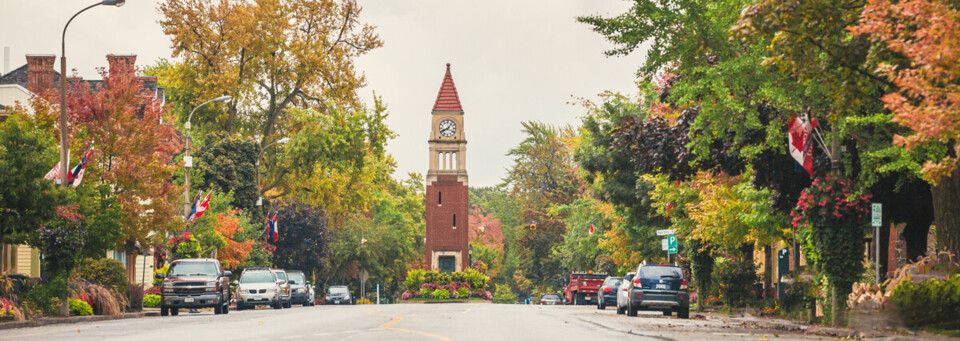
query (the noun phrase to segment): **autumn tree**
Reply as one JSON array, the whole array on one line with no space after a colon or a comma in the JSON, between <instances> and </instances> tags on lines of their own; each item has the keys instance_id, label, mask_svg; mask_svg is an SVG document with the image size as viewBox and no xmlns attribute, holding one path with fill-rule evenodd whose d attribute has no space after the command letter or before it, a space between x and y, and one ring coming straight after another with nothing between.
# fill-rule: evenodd
<instances>
[{"instance_id":1,"label":"autumn tree","mask_svg":"<svg viewBox=\"0 0 960 341\"><path fill-rule=\"evenodd\" d=\"M75 127L72 150L74 155L84 155L87 149L92 147L94 151L80 186L102 187L101 195L106 199L114 200L122 214L116 216L120 223L115 225L122 230L121 244L114 247L131 250L137 243L142 246L150 245L147 239L149 234L162 235L163 231L182 226L176 203L180 188L172 183L172 176L179 167L173 162L173 156L181 150L181 140L174 129L166 108L154 97L152 92L146 91L134 68L120 64L109 70L101 70L103 82L92 87L89 83L81 81L74 82L68 102L71 125Z\"/></svg>"},{"instance_id":2,"label":"autumn tree","mask_svg":"<svg viewBox=\"0 0 960 341\"><path fill-rule=\"evenodd\" d=\"M247 258L253 247L255 239L243 239L245 229L241 226L242 212L237 209L233 209L225 213L216 213L216 232L222 236L226 242L226 246L218 251L217 256L218 260L227 268L233 268L242 264Z\"/></svg>"},{"instance_id":3,"label":"autumn tree","mask_svg":"<svg viewBox=\"0 0 960 341\"><path fill-rule=\"evenodd\" d=\"M934 185L931 189L934 199L938 247L960 254L960 218L956 211L960 204L960 172L957 165L960 151L960 90L957 86L960 80L960 9L955 2L939 0L912 0L906 1L868 0L861 14L859 26L850 28L856 34L868 35L902 58L887 58L879 67L880 73L898 87L882 97L885 108L894 114L893 120L912 130L894 137L894 142L910 150L931 143L944 145L949 150L944 157L927 159L921 171L924 177Z\"/></svg>"},{"instance_id":4,"label":"autumn tree","mask_svg":"<svg viewBox=\"0 0 960 341\"><path fill-rule=\"evenodd\" d=\"M192 105L227 93L235 98L225 116L208 116L204 120L233 133L240 128L260 133L262 146L278 131L282 133L287 125L282 114L291 106L323 108L335 104L355 107L358 103L355 91L363 85L363 77L354 70L354 58L382 45L373 27L362 23L359 18L361 9L355 0L311 0L307 1L267 0L227 1L169 0L159 4L159 11L164 17L159 21L165 33L171 39L174 57L182 60L182 64L174 66L166 76L172 77L192 98Z\"/></svg>"}]
</instances>

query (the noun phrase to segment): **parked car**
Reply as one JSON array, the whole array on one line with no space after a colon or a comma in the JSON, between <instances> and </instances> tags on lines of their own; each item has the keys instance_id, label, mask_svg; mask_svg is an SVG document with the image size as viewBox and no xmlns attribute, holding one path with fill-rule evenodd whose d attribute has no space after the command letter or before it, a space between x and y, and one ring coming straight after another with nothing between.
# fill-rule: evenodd
<instances>
[{"instance_id":1,"label":"parked car","mask_svg":"<svg viewBox=\"0 0 960 341\"><path fill-rule=\"evenodd\" d=\"M623 281L623 277L615 277L611 276L606 278L600 288L597 307L601 310L605 309L607 305L617 305L617 295L619 288Z\"/></svg>"},{"instance_id":2,"label":"parked car","mask_svg":"<svg viewBox=\"0 0 960 341\"><path fill-rule=\"evenodd\" d=\"M300 304L304 306L311 306L315 304L315 296L313 287L307 282L304 274L300 271L287 271L288 281L291 287L291 304Z\"/></svg>"},{"instance_id":3,"label":"parked car","mask_svg":"<svg viewBox=\"0 0 960 341\"><path fill-rule=\"evenodd\" d=\"M327 291L325 300L327 304L355 304L355 303L349 290L347 286L331 286Z\"/></svg>"},{"instance_id":4,"label":"parked car","mask_svg":"<svg viewBox=\"0 0 960 341\"><path fill-rule=\"evenodd\" d=\"M645 310L662 311L665 316L669 316L676 311L679 318L689 318L689 294L687 290L687 281L683 276L682 269L678 266L666 264L648 264L644 262L637 267L636 274L630 281L626 281L621 288L627 291L620 297L624 297L623 301L618 301L618 314L622 309L629 316L636 316L638 310Z\"/></svg>"},{"instance_id":5,"label":"parked car","mask_svg":"<svg viewBox=\"0 0 960 341\"><path fill-rule=\"evenodd\" d=\"M539 303L541 305L558 305L562 304L562 299L559 295L555 294L545 294L541 296Z\"/></svg>"},{"instance_id":6,"label":"parked car","mask_svg":"<svg viewBox=\"0 0 960 341\"><path fill-rule=\"evenodd\" d=\"M281 305L284 308L291 308L291 286L287 278L287 274L285 270L281 269L271 269L271 270L277 278L277 282L280 287Z\"/></svg>"},{"instance_id":7,"label":"parked car","mask_svg":"<svg viewBox=\"0 0 960 341\"><path fill-rule=\"evenodd\" d=\"M617 292L617 314L624 314L627 304L626 302L629 298L629 290L631 282L635 276L635 272L630 272L625 274L622 281L618 291Z\"/></svg>"},{"instance_id":8,"label":"parked car","mask_svg":"<svg viewBox=\"0 0 960 341\"><path fill-rule=\"evenodd\" d=\"M281 293L280 295L281 288L274 273L268 269L245 269L241 275L237 291L237 301L236 306L237 310L242 310L254 308L258 305L269 305L276 309L282 308Z\"/></svg>"},{"instance_id":9,"label":"parked car","mask_svg":"<svg viewBox=\"0 0 960 341\"><path fill-rule=\"evenodd\" d=\"M156 277L162 279L161 290L161 316L178 315L180 308L194 308L213 307L215 314L225 314L229 312L230 292L229 283L230 271L225 271L217 259L202 258L198 259L186 259L176 260L171 263L166 274L157 274Z\"/></svg>"}]
</instances>

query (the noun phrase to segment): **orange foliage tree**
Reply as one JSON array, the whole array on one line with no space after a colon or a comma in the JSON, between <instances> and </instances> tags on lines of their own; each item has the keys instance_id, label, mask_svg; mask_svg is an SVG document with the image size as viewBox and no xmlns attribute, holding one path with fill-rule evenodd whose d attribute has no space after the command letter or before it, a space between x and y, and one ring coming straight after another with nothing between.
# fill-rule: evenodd
<instances>
[{"instance_id":1,"label":"orange foliage tree","mask_svg":"<svg viewBox=\"0 0 960 341\"><path fill-rule=\"evenodd\" d=\"M242 213L241 209L232 209L225 213L217 213L216 218L215 230L226 242L227 246L217 251L217 259L227 268L233 268L241 264L247 257L255 244L253 239L242 241L238 241L245 230L241 227L240 220Z\"/></svg>"}]
</instances>

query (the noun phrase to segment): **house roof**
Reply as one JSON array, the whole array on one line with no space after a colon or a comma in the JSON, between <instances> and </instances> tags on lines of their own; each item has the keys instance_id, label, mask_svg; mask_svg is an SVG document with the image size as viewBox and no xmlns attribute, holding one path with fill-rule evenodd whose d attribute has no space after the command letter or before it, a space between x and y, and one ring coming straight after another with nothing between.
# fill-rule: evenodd
<instances>
[{"instance_id":1,"label":"house roof","mask_svg":"<svg viewBox=\"0 0 960 341\"><path fill-rule=\"evenodd\" d=\"M27 63L20 67L0 76L0 85L18 85L24 88L28 87L27 80L28 76ZM138 76L141 82L141 95L148 93L153 93L155 97L163 102L165 99L165 89L158 86L157 76ZM67 80L72 84L77 81L86 82L90 88L91 91L96 92L100 90L104 85L103 80L85 80L72 77ZM59 88L60 73L54 70L54 75L53 84L55 88Z\"/></svg>"},{"instance_id":2,"label":"house roof","mask_svg":"<svg viewBox=\"0 0 960 341\"><path fill-rule=\"evenodd\" d=\"M446 72L434 106L432 111L463 111L456 88L454 84L450 70L450 63L446 63Z\"/></svg>"}]
</instances>

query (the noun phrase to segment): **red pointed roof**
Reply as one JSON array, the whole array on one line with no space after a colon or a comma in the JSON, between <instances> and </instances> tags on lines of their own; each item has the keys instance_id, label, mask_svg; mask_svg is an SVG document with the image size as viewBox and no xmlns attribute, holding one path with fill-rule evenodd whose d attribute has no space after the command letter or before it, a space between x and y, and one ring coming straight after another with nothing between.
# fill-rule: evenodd
<instances>
[{"instance_id":1,"label":"red pointed roof","mask_svg":"<svg viewBox=\"0 0 960 341\"><path fill-rule=\"evenodd\" d=\"M434 106L432 111L463 111L456 88L454 84L450 70L450 63L446 63L446 73L443 79L440 91L439 92Z\"/></svg>"}]
</instances>

